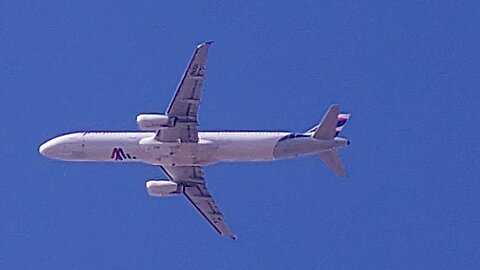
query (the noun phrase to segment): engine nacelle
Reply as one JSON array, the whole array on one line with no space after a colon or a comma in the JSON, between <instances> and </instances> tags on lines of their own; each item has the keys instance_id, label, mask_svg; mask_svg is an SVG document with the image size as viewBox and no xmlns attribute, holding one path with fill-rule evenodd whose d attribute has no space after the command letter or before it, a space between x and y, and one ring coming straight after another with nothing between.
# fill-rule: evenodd
<instances>
[{"instance_id":1,"label":"engine nacelle","mask_svg":"<svg viewBox=\"0 0 480 270\"><path fill-rule=\"evenodd\" d=\"M166 115L158 114L141 114L137 116L136 120L138 125L141 130L150 131L155 131L164 128L173 127L174 125L174 118L170 118Z\"/></svg>"},{"instance_id":2,"label":"engine nacelle","mask_svg":"<svg viewBox=\"0 0 480 270\"><path fill-rule=\"evenodd\" d=\"M181 186L174 182L169 180L151 180L147 182L146 183L146 188L149 195L152 196L160 197L165 196L171 196L181 194Z\"/></svg>"}]
</instances>

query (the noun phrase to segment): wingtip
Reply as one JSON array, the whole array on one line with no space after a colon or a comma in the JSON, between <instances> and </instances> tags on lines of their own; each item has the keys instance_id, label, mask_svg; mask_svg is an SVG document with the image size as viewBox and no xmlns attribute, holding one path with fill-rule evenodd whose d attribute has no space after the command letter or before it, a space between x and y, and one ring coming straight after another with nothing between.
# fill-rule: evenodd
<instances>
[{"instance_id":1,"label":"wingtip","mask_svg":"<svg viewBox=\"0 0 480 270\"><path fill-rule=\"evenodd\" d=\"M236 235L232 233L220 233L222 237L223 236L227 238L229 238L233 240L237 240L237 235Z\"/></svg>"},{"instance_id":2,"label":"wingtip","mask_svg":"<svg viewBox=\"0 0 480 270\"><path fill-rule=\"evenodd\" d=\"M206 41L201 43L197 45L197 48L200 48L204 46L208 46L212 44L213 42L214 44L214 40L209 40L211 41Z\"/></svg>"}]
</instances>

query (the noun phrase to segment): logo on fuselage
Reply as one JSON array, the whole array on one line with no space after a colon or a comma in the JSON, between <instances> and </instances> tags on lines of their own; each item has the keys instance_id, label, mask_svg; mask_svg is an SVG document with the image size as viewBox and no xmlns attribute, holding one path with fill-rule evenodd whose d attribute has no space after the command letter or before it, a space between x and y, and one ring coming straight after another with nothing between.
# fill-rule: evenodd
<instances>
[{"instance_id":1,"label":"logo on fuselage","mask_svg":"<svg viewBox=\"0 0 480 270\"><path fill-rule=\"evenodd\" d=\"M127 159L136 159L136 157L124 152L125 151L121 148L114 148L112 151L111 158L115 160L119 160L121 161Z\"/></svg>"}]
</instances>

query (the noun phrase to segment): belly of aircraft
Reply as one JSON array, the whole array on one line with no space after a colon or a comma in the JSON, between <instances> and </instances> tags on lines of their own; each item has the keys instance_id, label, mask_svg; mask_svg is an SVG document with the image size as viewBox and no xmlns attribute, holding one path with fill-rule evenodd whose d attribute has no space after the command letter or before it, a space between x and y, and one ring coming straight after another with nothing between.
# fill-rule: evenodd
<instances>
[{"instance_id":1,"label":"belly of aircraft","mask_svg":"<svg viewBox=\"0 0 480 270\"><path fill-rule=\"evenodd\" d=\"M243 141L239 142L231 141L232 142L227 142L203 144L181 144L173 146L165 146L150 150L153 158L149 163L156 163L160 165L172 166L191 165L206 165L224 161L267 161L273 159L273 152L274 142L269 143L261 142L247 142Z\"/></svg>"},{"instance_id":2,"label":"belly of aircraft","mask_svg":"<svg viewBox=\"0 0 480 270\"><path fill-rule=\"evenodd\" d=\"M273 159L273 149L276 141L264 141L233 141L225 143L220 144L216 152L215 156L218 161L267 161Z\"/></svg>"},{"instance_id":3,"label":"belly of aircraft","mask_svg":"<svg viewBox=\"0 0 480 270\"><path fill-rule=\"evenodd\" d=\"M143 146L143 147L151 156L146 162L153 164L169 166L180 166L203 165L214 163L216 162L215 153L218 149L218 147L211 143L161 143L156 143L158 144Z\"/></svg>"}]
</instances>

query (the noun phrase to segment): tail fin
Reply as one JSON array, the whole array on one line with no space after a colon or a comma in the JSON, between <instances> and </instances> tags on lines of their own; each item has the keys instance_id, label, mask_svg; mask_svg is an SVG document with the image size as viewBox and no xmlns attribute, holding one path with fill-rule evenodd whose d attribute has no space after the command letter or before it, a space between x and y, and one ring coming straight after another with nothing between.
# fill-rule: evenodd
<instances>
[{"instance_id":1,"label":"tail fin","mask_svg":"<svg viewBox=\"0 0 480 270\"><path fill-rule=\"evenodd\" d=\"M342 130L348 120L352 114L340 113L340 106L334 103L328 110L321 121L320 124L307 131L307 133L312 133L312 137L319 139L332 139L337 136Z\"/></svg>"},{"instance_id":2,"label":"tail fin","mask_svg":"<svg viewBox=\"0 0 480 270\"><path fill-rule=\"evenodd\" d=\"M339 156L338 155L337 150L333 149L332 150L321 152L318 153L319 157L324 161L326 165L334 171L337 176L344 177L345 175L345 170L342 162Z\"/></svg>"},{"instance_id":3,"label":"tail fin","mask_svg":"<svg viewBox=\"0 0 480 270\"><path fill-rule=\"evenodd\" d=\"M345 125L348 120L350 119L351 115L351 114L342 113L338 115L337 118L336 135L334 136L338 136L340 132L341 132Z\"/></svg>"},{"instance_id":4,"label":"tail fin","mask_svg":"<svg viewBox=\"0 0 480 270\"><path fill-rule=\"evenodd\" d=\"M309 130L307 133L310 133L313 138L325 140L331 140L338 136L342 130L348 120L351 116L351 114L340 113L340 106L336 104L332 104L328 110L321 121L320 124ZM335 148L327 151L319 152L318 155L326 164L330 168L339 176L341 177L345 176L345 170L341 160Z\"/></svg>"}]
</instances>

